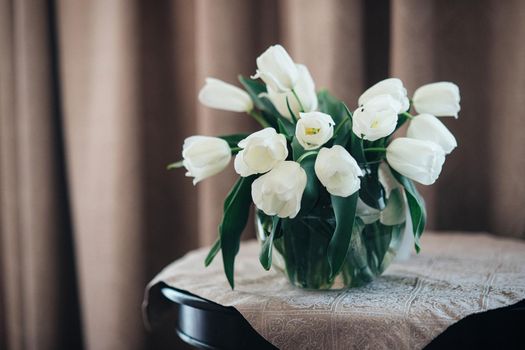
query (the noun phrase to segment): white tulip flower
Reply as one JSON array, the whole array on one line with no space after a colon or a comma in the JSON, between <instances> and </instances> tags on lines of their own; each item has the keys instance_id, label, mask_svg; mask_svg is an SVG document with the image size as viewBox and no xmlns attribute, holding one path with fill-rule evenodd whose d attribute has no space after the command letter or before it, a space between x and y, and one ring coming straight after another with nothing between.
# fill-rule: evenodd
<instances>
[{"instance_id":1,"label":"white tulip flower","mask_svg":"<svg viewBox=\"0 0 525 350\"><path fill-rule=\"evenodd\" d=\"M449 82L436 82L419 87L415 92L413 98L413 106L418 113L427 113L436 116L452 116L457 118L460 110L460 95L458 86L456 84Z\"/></svg>"},{"instance_id":2,"label":"white tulip flower","mask_svg":"<svg viewBox=\"0 0 525 350\"><path fill-rule=\"evenodd\" d=\"M397 113L399 114L405 112L409 109L410 104L407 95L407 91L403 84L401 80L397 78L390 78L381 81L377 83L368 89L359 97L358 102L359 106L362 106L376 96L385 94L389 95L394 99L400 103L400 107Z\"/></svg>"},{"instance_id":3,"label":"white tulip flower","mask_svg":"<svg viewBox=\"0 0 525 350\"><path fill-rule=\"evenodd\" d=\"M407 137L415 139L432 141L432 142L436 143L442 147L446 154L449 154L457 146L457 142L454 136L438 118L430 114L421 114L416 116L411 120L407 130Z\"/></svg>"},{"instance_id":4,"label":"white tulip flower","mask_svg":"<svg viewBox=\"0 0 525 350\"><path fill-rule=\"evenodd\" d=\"M374 141L391 134L395 129L397 122L401 103L389 95L384 94L382 95L378 95L368 100L365 104L354 111L352 122L352 130L357 136L366 140Z\"/></svg>"},{"instance_id":5,"label":"white tulip flower","mask_svg":"<svg viewBox=\"0 0 525 350\"><path fill-rule=\"evenodd\" d=\"M326 188L329 193L336 196L347 197L357 192L360 188L360 181L359 177L364 175L356 161L348 152L345 148L339 145L335 145L331 148L321 148L317 156L314 167L317 176L319 180Z\"/></svg>"},{"instance_id":6,"label":"white tulip flower","mask_svg":"<svg viewBox=\"0 0 525 350\"><path fill-rule=\"evenodd\" d=\"M312 150L320 147L332 138L334 131L334 127L335 123L330 115L320 112L310 112L308 113L300 113L300 118L297 122L295 136L301 146L306 150Z\"/></svg>"},{"instance_id":7,"label":"white tulip flower","mask_svg":"<svg viewBox=\"0 0 525 350\"><path fill-rule=\"evenodd\" d=\"M261 78L266 84L271 89L278 92L286 92L295 88L299 75L297 67L285 49L280 45L275 45L269 47L265 52L258 57L256 61L258 69L252 79Z\"/></svg>"},{"instance_id":8,"label":"white tulip flower","mask_svg":"<svg viewBox=\"0 0 525 350\"><path fill-rule=\"evenodd\" d=\"M252 198L257 208L261 210L266 214L271 216L276 215L281 218L294 218L300 210L302 196L306 186L307 178L306 172L300 167L299 163L292 161L285 161L280 163L269 172L261 176L254 181L252 185Z\"/></svg>"},{"instance_id":9,"label":"white tulip flower","mask_svg":"<svg viewBox=\"0 0 525 350\"><path fill-rule=\"evenodd\" d=\"M439 145L431 141L426 141L404 137L393 140L386 149L386 159L392 168L401 174L424 185L430 185L434 183L439 176L445 159L445 152Z\"/></svg>"},{"instance_id":10,"label":"white tulip flower","mask_svg":"<svg viewBox=\"0 0 525 350\"><path fill-rule=\"evenodd\" d=\"M194 185L206 178L215 175L224 169L230 161L231 157L231 151L228 143L224 140L216 137L200 136L197 135L186 138L183 145L183 165L187 171L186 176L194 177L193 182Z\"/></svg>"},{"instance_id":11,"label":"white tulip flower","mask_svg":"<svg viewBox=\"0 0 525 350\"><path fill-rule=\"evenodd\" d=\"M235 171L243 177L249 176L255 174L268 172L278 164L286 159L288 155L288 150L285 136L277 133L275 129L271 128L266 128L248 136L237 144L242 149L237 155L234 163Z\"/></svg>"},{"instance_id":12,"label":"white tulip flower","mask_svg":"<svg viewBox=\"0 0 525 350\"><path fill-rule=\"evenodd\" d=\"M318 101L314 82L306 66L297 63L297 67L299 72L299 77L296 85L294 89L301 102L304 112L310 112L316 110L318 106ZM266 95L276 108L281 115L289 120L293 120L288 108L287 101L296 118L301 110L301 106L294 95L291 91L281 93L273 89L269 86L266 87L268 91Z\"/></svg>"},{"instance_id":13,"label":"white tulip flower","mask_svg":"<svg viewBox=\"0 0 525 350\"><path fill-rule=\"evenodd\" d=\"M235 86L218 79L212 78L206 78L206 84L201 89L198 96L199 101L204 105L212 108L237 112L250 112L253 108L253 103L247 92Z\"/></svg>"}]
</instances>

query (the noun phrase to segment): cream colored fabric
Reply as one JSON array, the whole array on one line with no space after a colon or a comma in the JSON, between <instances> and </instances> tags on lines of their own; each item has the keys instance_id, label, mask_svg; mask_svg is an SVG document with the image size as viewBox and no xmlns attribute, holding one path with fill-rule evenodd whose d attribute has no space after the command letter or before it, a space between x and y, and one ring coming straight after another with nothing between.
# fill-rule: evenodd
<instances>
[{"instance_id":1,"label":"cream colored fabric","mask_svg":"<svg viewBox=\"0 0 525 350\"><path fill-rule=\"evenodd\" d=\"M365 287L340 291L306 291L291 286L281 273L274 271L264 272L258 261L259 244L254 240L243 244L236 265L236 289L231 291L222 272L221 256L217 256L211 266L206 269L203 264L207 249L200 249L190 253L167 267L149 285L162 281L173 287L187 291L220 304L235 307L261 335L280 349L417 349L423 347L449 326L467 315L512 304L525 298L525 242L492 237L486 234L426 233L423 237L423 249L421 254L403 262L398 262L391 265L383 276Z\"/></svg>"}]
</instances>

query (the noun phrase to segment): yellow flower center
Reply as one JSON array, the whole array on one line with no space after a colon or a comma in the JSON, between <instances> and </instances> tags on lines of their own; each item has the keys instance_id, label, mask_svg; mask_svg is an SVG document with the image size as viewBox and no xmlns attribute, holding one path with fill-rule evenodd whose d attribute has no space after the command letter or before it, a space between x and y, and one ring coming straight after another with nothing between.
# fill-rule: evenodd
<instances>
[{"instance_id":1,"label":"yellow flower center","mask_svg":"<svg viewBox=\"0 0 525 350\"><path fill-rule=\"evenodd\" d=\"M320 132L320 128L316 128L310 127L311 128L306 128L305 130L305 134L308 135L314 135L319 133Z\"/></svg>"},{"instance_id":2,"label":"yellow flower center","mask_svg":"<svg viewBox=\"0 0 525 350\"><path fill-rule=\"evenodd\" d=\"M379 124L380 123L376 120L374 120L371 125L371 128L377 128Z\"/></svg>"}]
</instances>

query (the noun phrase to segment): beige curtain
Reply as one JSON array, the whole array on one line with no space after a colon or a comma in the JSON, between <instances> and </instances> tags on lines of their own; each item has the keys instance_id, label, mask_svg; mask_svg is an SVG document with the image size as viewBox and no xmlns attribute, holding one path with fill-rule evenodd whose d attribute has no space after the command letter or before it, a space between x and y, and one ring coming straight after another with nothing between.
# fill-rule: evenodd
<instances>
[{"instance_id":1,"label":"beige curtain","mask_svg":"<svg viewBox=\"0 0 525 350\"><path fill-rule=\"evenodd\" d=\"M252 130L257 127L247 116L211 110L197 105L196 94L206 76L214 76L235 83L237 74L253 74L257 55L274 42L284 43L296 61L307 64L318 86L328 88L352 105L365 87L389 75L402 78L411 92L421 84L438 80L457 81L462 93L462 111L458 120L444 120L459 140L459 147L449 158L437 185L423 189L429 208L431 229L485 230L495 234L525 237L525 49L521 42L525 36L525 1L441 1L229 0L130 1L126 0L0 0L0 315L0 349L115 349L170 348L164 337L145 333L140 308L144 286L163 266L192 248L213 242L224 197L235 179L231 170L194 187L181 171L167 172L164 165L179 158L183 138L196 133L213 135Z\"/></svg>"}]
</instances>

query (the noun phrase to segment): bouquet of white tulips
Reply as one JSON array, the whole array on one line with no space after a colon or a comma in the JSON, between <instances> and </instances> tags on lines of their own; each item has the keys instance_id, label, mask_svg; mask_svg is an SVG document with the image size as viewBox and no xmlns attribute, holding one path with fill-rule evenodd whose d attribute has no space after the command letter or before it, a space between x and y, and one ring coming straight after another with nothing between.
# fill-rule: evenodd
<instances>
[{"instance_id":1,"label":"bouquet of white tulips","mask_svg":"<svg viewBox=\"0 0 525 350\"><path fill-rule=\"evenodd\" d=\"M458 116L460 96L458 87L450 82L438 82L422 86L416 90L410 100L401 79L391 78L379 82L364 92L353 109L324 90L316 92L313 79L305 65L296 64L281 45L270 47L256 59L257 71L251 78L239 77L243 89L209 77L199 94L199 101L208 107L250 114L263 128L257 132L216 137L190 136L183 144L182 161L171 164L168 168L185 167L195 184L223 170L234 156L234 167L239 178L225 200L223 217L218 229L218 237L205 262L207 266L221 249L225 274L232 288L234 284L234 261L239 249L241 235L246 225L252 201L265 224L260 260L265 269L270 269L274 246L283 255L289 254L286 247L301 241L299 224L323 238L308 238L311 245L316 244L316 259L323 260L310 274L326 274L326 278L313 283L317 277L299 275L306 269L303 265L313 248L305 249L303 255L295 246L294 257L284 258L290 279L303 287L327 288L348 264L379 273L385 268L386 256L396 231L398 236L404 227L406 207L410 218L417 252L426 221L425 205L412 181L427 185L433 184L440 174L445 158L457 145L455 138L437 117ZM358 283L349 280L366 279L353 270L345 275L347 285ZM359 245L370 250L362 259L353 257ZM393 138L394 132L408 122L406 136ZM333 218L323 223L321 219L306 225L305 221L324 216ZM387 241L381 233L386 230L390 232ZM376 231L366 228L375 224Z\"/></svg>"}]
</instances>

